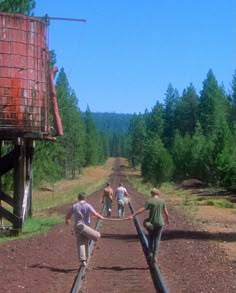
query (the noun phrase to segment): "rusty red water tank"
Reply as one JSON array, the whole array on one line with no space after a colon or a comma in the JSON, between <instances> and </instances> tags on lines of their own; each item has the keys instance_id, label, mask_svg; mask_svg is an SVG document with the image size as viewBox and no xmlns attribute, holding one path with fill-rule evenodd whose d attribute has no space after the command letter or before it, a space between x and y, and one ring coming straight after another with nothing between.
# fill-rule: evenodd
<instances>
[{"instance_id":1,"label":"rusty red water tank","mask_svg":"<svg viewBox=\"0 0 236 293\"><path fill-rule=\"evenodd\" d=\"M0 133L13 134L19 135L27 133L31 133L39 137L49 132L49 86L48 82L49 66L49 56L47 46L47 26L45 22L40 19L17 14L0 13Z\"/></svg>"}]
</instances>

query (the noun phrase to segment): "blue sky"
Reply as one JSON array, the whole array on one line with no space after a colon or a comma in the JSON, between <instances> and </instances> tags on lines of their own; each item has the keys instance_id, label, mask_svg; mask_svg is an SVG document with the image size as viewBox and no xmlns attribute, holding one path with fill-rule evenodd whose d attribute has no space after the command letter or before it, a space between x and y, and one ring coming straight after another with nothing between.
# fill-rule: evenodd
<instances>
[{"instance_id":1,"label":"blue sky","mask_svg":"<svg viewBox=\"0 0 236 293\"><path fill-rule=\"evenodd\" d=\"M219 84L223 84L227 92L231 90L232 77L236 68L236 8L235 0L113 0L70 0L66 1L50 0L36 0L35 16L42 16L46 14L52 17L60 17L86 19L86 23L52 20L49 29L49 50L55 50L57 57L57 67L65 69L71 88L75 90L79 103L80 110L84 111L88 105L92 112L139 113L143 113L146 109L150 111L157 101L163 103L169 82L181 93L192 82L199 94L203 83L210 68L212 69Z\"/></svg>"}]
</instances>

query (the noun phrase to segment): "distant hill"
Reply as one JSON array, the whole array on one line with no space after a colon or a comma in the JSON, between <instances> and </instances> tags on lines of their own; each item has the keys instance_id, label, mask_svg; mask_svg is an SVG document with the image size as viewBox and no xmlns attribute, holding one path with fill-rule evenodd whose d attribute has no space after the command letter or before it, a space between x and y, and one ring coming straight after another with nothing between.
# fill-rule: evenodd
<instances>
[{"instance_id":1,"label":"distant hill","mask_svg":"<svg viewBox=\"0 0 236 293\"><path fill-rule=\"evenodd\" d=\"M107 133L118 134L116 133L122 134L126 134L128 131L130 121L133 116L133 114L125 114L109 113L91 112L91 115L95 124L97 128L98 129Z\"/></svg>"}]
</instances>

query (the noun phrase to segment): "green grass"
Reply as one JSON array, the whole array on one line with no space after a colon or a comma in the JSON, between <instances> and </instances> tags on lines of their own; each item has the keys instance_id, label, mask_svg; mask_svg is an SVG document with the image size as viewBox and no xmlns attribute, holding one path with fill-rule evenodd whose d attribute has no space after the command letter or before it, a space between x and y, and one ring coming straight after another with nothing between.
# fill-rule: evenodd
<instances>
[{"instance_id":1,"label":"green grass","mask_svg":"<svg viewBox=\"0 0 236 293\"><path fill-rule=\"evenodd\" d=\"M213 206L214 206L222 208L234 208L234 204L230 202L226 199L208 199L204 201L203 200L203 205L210 206L208 205Z\"/></svg>"},{"instance_id":2,"label":"green grass","mask_svg":"<svg viewBox=\"0 0 236 293\"><path fill-rule=\"evenodd\" d=\"M185 206L215 206L221 208L234 208L234 204L230 202L226 199L222 198L221 199L217 198L204 198L202 197L186 196L186 194L182 201L182 204Z\"/></svg>"},{"instance_id":3,"label":"green grass","mask_svg":"<svg viewBox=\"0 0 236 293\"><path fill-rule=\"evenodd\" d=\"M62 223L64 222L64 218L63 216L53 215L52 216L43 218L29 218L24 225L22 230L22 234L27 235L27 234L36 233L41 233L47 231L51 226L57 224Z\"/></svg>"},{"instance_id":4,"label":"green grass","mask_svg":"<svg viewBox=\"0 0 236 293\"><path fill-rule=\"evenodd\" d=\"M64 216L55 215L57 214L48 215L47 210L49 208L65 205L76 201L78 193L82 191L86 193L86 194L90 194L100 189L104 185L108 178L103 178L99 180L85 184L76 185L71 188L67 188L66 190L60 190L60 192L49 192L41 196L36 196L33 200L33 217L28 219L24 224L21 232L16 236L0 236L0 242L4 242L17 239L22 239L30 237L47 231L54 225L64 222Z\"/></svg>"},{"instance_id":5,"label":"green grass","mask_svg":"<svg viewBox=\"0 0 236 293\"><path fill-rule=\"evenodd\" d=\"M164 193L168 194L172 193L171 194L175 193L174 187L172 183L168 182L164 183L163 183L161 187L161 189Z\"/></svg>"},{"instance_id":6,"label":"green grass","mask_svg":"<svg viewBox=\"0 0 236 293\"><path fill-rule=\"evenodd\" d=\"M0 242L3 242L11 240L27 238L37 234L43 233L47 231L54 225L59 224L64 222L64 216L52 215L50 217L36 218L30 218L25 222L23 227L22 230L18 236L3 236L0 238Z\"/></svg>"},{"instance_id":7,"label":"green grass","mask_svg":"<svg viewBox=\"0 0 236 293\"><path fill-rule=\"evenodd\" d=\"M150 195L150 191L153 186L149 183L145 183L139 178L132 176L130 176L127 178L128 180L137 191L143 194L147 197L151 196Z\"/></svg>"},{"instance_id":8,"label":"green grass","mask_svg":"<svg viewBox=\"0 0 236 293\"><path fill-rule=\"evenodd\" d=\"M173 183L169 182L168 182L161 185L160 189L167 201L171 201L173 205L180 205L192 208L196 208L198 206L215 206L221 208L232 208L232 209L236 208L236 205L224 198L218 198L212 197L214 198L205 197L201 196L201 197L189 194L186 190L179 188L177 189ZM134 176L129 176L128 180L134 187L138 191L144 194L145 195L149 196L149 192L150 190L153 186L149 183L144 183L141 179ZM180 200L176 200L176 195Z\"/></svg>"}]
</instances>

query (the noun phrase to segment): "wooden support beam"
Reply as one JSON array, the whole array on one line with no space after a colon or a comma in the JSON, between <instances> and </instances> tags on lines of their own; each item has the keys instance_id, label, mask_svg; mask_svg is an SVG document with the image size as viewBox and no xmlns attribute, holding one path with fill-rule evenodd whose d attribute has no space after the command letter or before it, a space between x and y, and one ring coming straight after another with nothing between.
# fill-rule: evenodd
<instances>
[{"instance_id":1,"label":"wooden support beam","mask_svg":"<svg viewBox=\"0 0 236 293\"><path fill-rule=\"evenodd\" d=\"M3 157L1 157L1 147L0 149L0 223L2 222L1 218L6 218L13 224L13 228L17 229L19 231L21 230L23 223L29 216L32 216L32 165L34 150L35 145L33 139L24 139L19 137L15 140L15 144L14 149ZM5 173L11 170L13 168L13 184L14 182L13 191L13 198L1 190L1 176ZM7 209L2 207L1 204L2 200L8 204L13 207L13 213L9 212Z\"/></svg>"},{"instance_id":2,"label":"wooden support beam","mask_svg":"<svg viewBox=\"0 0 236 293\"><path fill-rule=\"evenodd\" d=\"M10 212L4 208L0 206L0 216L4 217L5 218L12 223L14 227L22 227L22 218L18 217Z\"/></svg>"},{"instance_id":3,"label":"wooden support beam","mask_svg":"<svg viewBox=\"0 0 236 293\"><path fill-rule=\"evenodd\" d=\"M13 207L14 205L14 199L2 191L0 189L0 201L4 201L5 202L11 206Z\"/></svg>"},{"instance_id":4,"label":"wooden support beam","mask_svg":"<svg viewBox=\"0 0 236 293\"><path fill-rule=\"evenodd\" d=\"M0 140L0 161L2 156L2 151L3 141ZM2 228L3 224L3 219L0 215L0 225ZM2 179L0 175L0 190L1 192L2 184ZM2 206L1 199L0 201L0 206Z\"/></svg>"},{"instance_id":5,"label":"wooden support beam","mask_svg":"<svg viewBox=\"0 0 236 293\"><path fill-rule=\"evenodd\" d=\"M23 139L19 139L18 143L20 144L15 148L20 148L20 154L15 163L14 172L14 205L13 214L20 218L22 217L22 206L24 193L25 183L25 147ZM13 228L20 229L22 228L22 226L20 227L13 224ZM18 222L14 224L18 225L20 223Z\"/></svg>"},{"instance_id":6,"label":"wooden support beam","mask_svg":"<svg viewBox=\"0 0 236 293\"><path fill-rule=\"evenodd\" d=\"M25 187L23 200L22 209L23 223L27 218L32 216L32 194L33 180L32 176L33 172L33 166L32 168L33 161L33 157L35 148L35 144L33 140L26 140L25 159L26 172L25 177L25 183L24 187Z\"/></svg>"}]
</instances>

